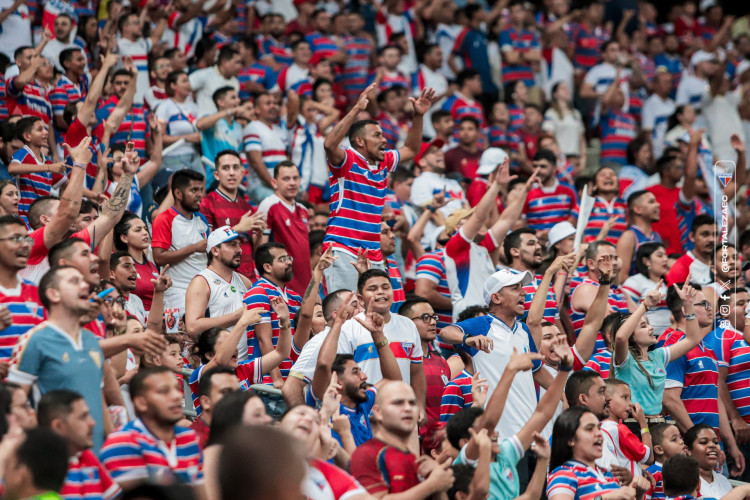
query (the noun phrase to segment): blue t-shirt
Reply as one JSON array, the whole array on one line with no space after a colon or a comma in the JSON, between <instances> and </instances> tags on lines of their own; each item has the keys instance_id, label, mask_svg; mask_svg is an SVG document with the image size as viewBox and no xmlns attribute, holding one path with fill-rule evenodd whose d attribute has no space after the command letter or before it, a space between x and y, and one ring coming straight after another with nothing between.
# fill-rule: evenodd
<instances>
[{"instance_id":1,"label":"blue t-shirt","mask_svg":"<svg viewBox=\"0 0 750 500\"><path fill-rule=\"evenodd\" d=\"M357 447L373 438L370 422L370 415L377 393L377 388L373 386L366 391L367 400L358 404L353 408L349 408L340 402L340 414L345 415L349 418L351 425L351 432ZM321 402L313 392L311 387L306 396L306 403L310 406L317 408L320 406ZM332 431L332 435L339 443L343 445L341 438L335 431Z\"/></svg>"}]
</instances>

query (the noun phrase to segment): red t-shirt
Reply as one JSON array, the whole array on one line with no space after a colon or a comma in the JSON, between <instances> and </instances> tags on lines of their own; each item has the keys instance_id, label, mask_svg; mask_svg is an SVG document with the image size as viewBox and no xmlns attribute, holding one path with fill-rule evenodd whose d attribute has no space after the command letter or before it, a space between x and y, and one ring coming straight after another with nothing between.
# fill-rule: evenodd
<instances>
[{"instance_id":1,"label":"red t-shirt","mask_svg":"<svg viewBox=\"0 0 750 500\"><path fill-rule=\"evenodd\" d=\"M217 189L207 194L201 202L200 211L205 217L209 225L211 230L227 225L232 226L238 224L242 216L249 211L255 212L249 203L243 198L238 196L236 200L231 200ZM253 258L253 249L249 239L250 235L243 235L241 265L237 271L245 276L251 281L256 281L258 278L255 270ZM304 284L306 289L307 283Z\"/></svg>"},{"instance_id":2,"label":"red t-shirt","mask_svg":"<svg viewBox=\"0 0 750 500\"><path fill-rule=\"evenodd\" d=\"M479 166L479 161L483 150L479 149L474 153L469 153L458 146L447 151L445 155L446 172L456 172L469 179L473 179Z\"/></svg>"},{"instance_id":3,"label":"red t-shirt","mask_svg":"<svg viewBox=\"0 0 750 500\"><path fill-rule=\"evenodd\" d=\"M137 275L136 288L131 292L140 298L143 303L144 309L146 311L150 311L154 292L154 284L150 281L159 277L159 271L155 264L144 257L142 263L134 259L136 265Z\"/></svg>"},{"instance_id":4,"label":"red t-shirt","mask_svg":"<svg viewBox=\"0 0 750 500\"><path fill-rule=\"evenodd\" d=\"M294 278L286 285L293 290L305 290L312 277L310 265L310 257L308 231L308 210L300 204L295 204L293 208L289 206L275 194L263 200L258 207L258 211L267 214L267 231L270 235L270 241L282 243L293 260Z\"/></svg>"},{"instance_id":5,"label":"red t-shirt","mask_svg":"<svg viewBox=\"0 0 750 500\"><path fill-rule=\"evenodd\" d=\"M418 469L415 455L408 451L397 448L377 439L373 438L358 447L351 456L350 469L352 474L359 483L366 488L370 494L377 494L385 491L389 493L398 493L406 491L419 484Z\"/></svg>"},{"instance_id":6,"label":"red t-shirt","mask_svg":"<svg viewBox=\"0 0 750 500\"><path fill-rule=\"evenodd\" d=\"M660 221L652 223L652 230L658 233L661 237L666 249L667 253L683 253L681 239L675 206L679 198L680 187L669 189L661 185L654 185L645 189L654 194L658 203L660 204Z\"/></svg>"},{"instance_id":7,"label":"red t-shirt","mask_svg":"<svg viewBox=\"0 0 750 500\"><path fill-rule=\"evenodd\" d=\"M488 179L478 175L470 185L466 197L471 207L475 207L481 200L488 188ZM500 214L504 209L503 203L499 195L496 199L496 204Z\"/></svg>"},{"instance_id":8,"label":"red t-shirt","mask_svg":"<svg viewBox=\"0 0 750 500\"><path fill-rule=\"evenodd\" d=\"M197 418L189 427L197 433L199 440L199 444L201 449L205 449L209 438L210 432L210 428L201 418Z\"/></svg>"},{"instance_id":9,"label":"red t-shirt","mask_svg":"<svg viewBox=\"0 0 750 500\"><path fill-rule=\"evenodd\" d=\"M440 419L440 412L442 396L446 385L450 380L450 368L446 360L438 353L434 352L430 349L429 355L423 356L423 364L426 381L426 406L427 424L421 428L427 430L433 423L437 423Z\"/></svg>"}]
</instances>

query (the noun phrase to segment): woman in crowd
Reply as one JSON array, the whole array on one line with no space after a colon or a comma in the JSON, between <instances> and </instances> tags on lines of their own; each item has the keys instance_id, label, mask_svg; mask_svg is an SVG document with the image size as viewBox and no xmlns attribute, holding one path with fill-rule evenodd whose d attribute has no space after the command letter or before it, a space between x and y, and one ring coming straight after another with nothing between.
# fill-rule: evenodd
<instances>
[{"instance_id":1,"label":"woman in crowd","mask_svg":"<svg viewBox=\"0 0 750 500\"><path fill-rule=\"evenodd\" d=\"M554 134L562 154L568 157L578 157L582 166L586 164L586 152L585 129L580 112L572 106L572 95L571 90L566 82L560 81L553 86L551 103L544 115L543 129Z\"/></svg>"},{"instance_id":2,"label":"woman in crowd","mask_svg":"<svg viewBox=\"0 0 750 500\"><path fill-rule=\"evenodd\" d=\"M135 262L138 275L135 291L131 292L141 298L146 312L150 311L154 290L154 286L151 280L156 278L160 272L157 267L150 259L150 235L147 225L141 218L130 212L126 212L114 229L114 245L116 250L128 252Z\"/></svg>"},{"instance_id":3,"label":"woman in crowd","mask_svg":"<svg viewBox=\"0 0 750 500\"><path fill-rule=\"evenodd\" d=\"M666 250L663 244L659 242L647 242L640 246L636 254L635 266L638 274L629 277L622 286L623 290L628 293L635 303L640 302L650 290L654 290L659 284L659 292L666 297L667 289L663 282L664 277L668 271ZM653 327L655 336L659 337L671 325L671 314L666 305L666 301L663 298L655 308L650 308L646 313L649 323Z\"/></svg>"},{"instance_id":4,"label":"woman in crowd","mask_svg":"<svg viewBox=\"0 0 750 500\"><path fill-rule=\"evenodd\" d=\"M699 424L692 427L685 433L684 440L689 455L697 459L699 463L700 485L700 493L703 498L719 500L733 489L727 478L716 472L721 452L720 442L715 430L707 424Z\"/></svg>"},{"instance_id":5,"label":"woman in crowd","mask_svg":"<svg viewBox=\"0 0 750 500\"><path fill-rule=\"evenodd\" d=\"M18 189L14 180L6 179L8 180L0 180L0 215L18 215L18 206L20 198Z\"/></svg>"}]
</instances>

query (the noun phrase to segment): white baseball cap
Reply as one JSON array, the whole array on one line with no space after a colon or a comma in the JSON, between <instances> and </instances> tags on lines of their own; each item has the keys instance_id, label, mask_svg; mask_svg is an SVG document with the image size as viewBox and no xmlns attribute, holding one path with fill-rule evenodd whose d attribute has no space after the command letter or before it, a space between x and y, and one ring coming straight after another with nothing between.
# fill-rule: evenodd
<instances>
[{"instance_id":1,"label":"white baseball cap","mask_svg":"<svg viewBox=\"0 0 750 500\"><path fill-rule=\"evenodd\" d=\"M223 243L230 241L239 237L239 234L233 230L231 226L226 225L218 228L211 232L208 237L207 241L207 245L206 252L210 253L211 249Z\"/></svg>"},{"instance_id":2,"label":"white baseball cap","mask_svg":"<svg viewBox=\"0 0 750 500\"><path fill-rule=\"evenodd\" d=\"M500 148L490 147L482 153L476 175L488 175L495 171L499 165L503 164L508 157L507 153Z\"/></svg>"},{"instance_id":3,"label":"white baseball cap","mask_svg":"<svg viewBox=\"0 0 750 500\"><path fill-rule=\"evenodd\" d=\"M532 274L528 271L521 272L510 268L506 268L494 273L485 281L483 295L486 305L491 304L491 296L500 291L502 288L520 283L525 286L531 283L533 279Z\"/></svg>"},{"instance_id":4,"label":"white baseball cap","mask_svg":"<svg viewBox=\"0 0 750 500\"><path fill-rule=\"evenodd\" d=\"M702 50L697 50L692 56L690 60L690 67L693 68L697 65L703 62L713 61L716 62L718 61L717 56L713 53Z\"/></svg>"},{"instance_id":5,"label":"white baseball cap","mask_svg":"<svg viewBox=\"0 0 750 500\"><path fill-rule=\"evenodd\" d=\"M555 244L576 233L576 229L571 223L567 221L563 221L556 224L549 230L548 237L548 244L551 249Z\"/></svg>"}]
</instances>

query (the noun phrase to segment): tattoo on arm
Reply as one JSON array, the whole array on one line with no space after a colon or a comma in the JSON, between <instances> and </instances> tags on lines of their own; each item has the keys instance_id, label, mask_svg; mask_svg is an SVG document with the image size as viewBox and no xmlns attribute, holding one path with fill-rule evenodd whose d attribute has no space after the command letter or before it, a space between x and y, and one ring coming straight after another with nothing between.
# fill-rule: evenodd
<instances>
[{"instance_id":1,"label":"tattoo on arm","mask_svg":"<svg viewBox=\"0 0 750 500\"><path fill-rule=\"evenodd\" d=\"M311 280L304 294L302 301L303 303L310 298L311 295L316 287L315 288L316 283L316 279L311 279Z\"/></svg>"},{"instance_id":2,"label":"tattoo on arm","mask_svg":"<svg viewBox=\"0 0 750 500\"><path fill-rule=\"evenodd\" d=\"M112 196L103 210L103 213L110 217L117 217L124 209L127 203L130 191L133 175L122 175Z\"/></svg>"}]
</instances>

